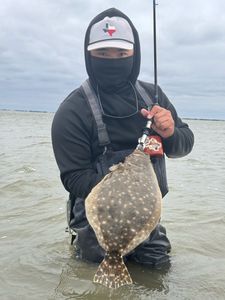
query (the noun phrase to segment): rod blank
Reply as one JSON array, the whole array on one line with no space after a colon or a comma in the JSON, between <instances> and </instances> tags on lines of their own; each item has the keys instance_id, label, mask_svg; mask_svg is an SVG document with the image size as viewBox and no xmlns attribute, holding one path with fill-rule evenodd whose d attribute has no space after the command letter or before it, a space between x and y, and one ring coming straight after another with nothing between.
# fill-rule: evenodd
<instances>
[{"instance_id":1,"label":"rod blank","mask_svg":"<svg viewBox=\"0 0 225 300\"><path fill-rule=\"evenodd\" d=\"M156 4L155 0L153 0L153 35L154 53L154 80L155 98L155 104L158 104L158 87L157 70L157 48L156 31Z\"/></svg>"}]
</instances>

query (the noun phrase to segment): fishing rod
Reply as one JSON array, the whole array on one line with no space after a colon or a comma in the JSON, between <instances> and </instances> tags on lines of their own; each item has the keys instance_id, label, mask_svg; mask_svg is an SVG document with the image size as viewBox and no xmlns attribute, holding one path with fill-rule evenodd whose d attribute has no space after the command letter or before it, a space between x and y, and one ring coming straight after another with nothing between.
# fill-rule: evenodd
<instances>
[{"instance_id":1,"label":"fishing rod","mask_svg":"<svg viewBox=\"0 0 225 300\"><path fill-rule=\"evenodd\" d=\"M159 137L154 136L154 141L152 145L154 149L154 151L152 151L146 148L146 141L149 139L151 130L151 126L153 121L152 118L148 120L142 134L141 138L140 139L139 137L137 149L141 150L149 154L152 156L156 155L161 156L163 155L162 145L161 142L160 137ZM156 5L158 5L155 0L153 0L153 36L154 56L154 105L159 105L158 102L158 93L157 64L157 50L156 29Z\"/></svg>"},{"instance_id":2,"label":"fishing rod","mask_svg":"<svg viewBox=\"0 0 225 300\"><path fill-rule=\"evenodd\" d=\"M153 36L154 54L154 79L155 99L155 104L158 104L158 89L157 68L157 48L156 31L156 5L158 5L155 0L153 0Z\"/></svg>"}]
</instances>

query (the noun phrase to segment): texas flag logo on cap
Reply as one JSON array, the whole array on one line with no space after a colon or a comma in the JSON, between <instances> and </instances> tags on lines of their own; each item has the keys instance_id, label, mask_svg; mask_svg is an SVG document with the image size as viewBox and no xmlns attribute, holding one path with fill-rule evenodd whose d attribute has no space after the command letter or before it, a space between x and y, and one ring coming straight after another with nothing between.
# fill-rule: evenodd
<instances>
[{"instance_id":1,"label":"texas flag logo on cap","mask_svg":"<svg viewBox=\"0 0 225 300\"><path fill-rule=\"evenodd\" d=\"M115 26L112 26L108 24L110 23L106 23L106 28L103 29L104 32L109 34L111 37L115 31L116 33L116 29Z\"/></svg>"}]
</instances>

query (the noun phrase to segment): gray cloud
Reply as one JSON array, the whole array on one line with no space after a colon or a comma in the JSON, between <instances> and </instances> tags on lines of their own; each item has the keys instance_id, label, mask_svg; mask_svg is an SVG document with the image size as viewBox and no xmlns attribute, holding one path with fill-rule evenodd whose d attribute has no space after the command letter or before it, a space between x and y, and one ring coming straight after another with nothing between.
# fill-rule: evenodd
<instances>
[{"instance_id":1,"label":"gray cloud","mask_svg":"<svg viewBox=\"0 0 225 300\"><path fill-rule=\"evenodd\" d=\"M142 65L140 79L148 81L153 81L152 13L152 5L151 1L144 0L140 2L132 0L128 2L116 0L105 1L99 0L92 1L68 0L55 1L51 0L9 0L1 3L0 18L0 108L30 109L55 111L62 100L86 78L83 53L83 41L86 29L91 19L101 11L110 7L117 7L129 16L138 30L140 37L142 52ZM225 118L225 70L224 66L225 56L225 17L222 13L225 9L225 2L221 0L212 1L176 0L160 0L157 9L158 57L159 81L160 85L175 105L178 111L182 116L199 117Z\"/></svg>"}]
</instances>

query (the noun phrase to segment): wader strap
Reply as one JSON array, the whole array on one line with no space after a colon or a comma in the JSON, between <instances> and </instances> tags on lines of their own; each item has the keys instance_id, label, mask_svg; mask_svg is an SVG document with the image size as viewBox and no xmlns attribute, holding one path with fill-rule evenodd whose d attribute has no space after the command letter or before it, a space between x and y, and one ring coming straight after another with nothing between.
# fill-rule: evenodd
<instances>
[{"instance_id":1,"label":"wader strap","mask_svg":"<svg viewBox=\"0 0 225 300\"><path fill-rule=\"evenodd\" d=\"M153 107L153 102L151 98L147 93L146 91L141 85L138 80L137 80L135 84L135 86L138 92L149 109L151 109L152 105Z\"/></svg>"},{"instance_id":2,"label":"wader strap","mask_svg":"<svg viewBox=\"0 0 225 300\"><path fill-rule=\"evenodd\" d=\"M92 110L92 112L96 122L98 135L99 143L100 146L105 146L110 144L110 140L107 131L106 126L103 121L102 116L102 114L99 106L97 97L95 92L91 85L89 80L87 79L82 85L83 90L85 94L87 100ZM138 80L137 82L136 80L135 86L138 92L149 109L151 109L153 102L151 98L146 91L141 85Z\"/></svg>"},{"instance_id":3,"label":"wader strap","mask_svg":"<svg viewBox=\"0 0 225 300\"><path fill-rule=\"evenodd\" d=\"M106 126L103 121L102 116L98 102L97 96L90 83L89 80L86 80L82 85L83 90L86 96L86 98L88 102L89 103L94 117L96 122L98 135L99 143L100 146L105 146L110 144L110 140L107 131Z\"/></svg>"}]
</instances>

